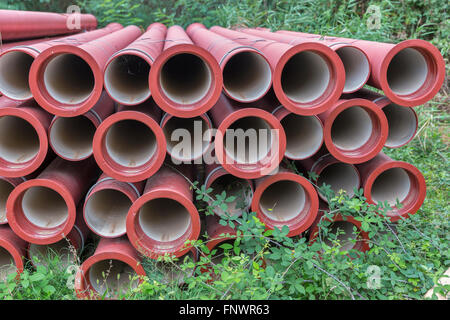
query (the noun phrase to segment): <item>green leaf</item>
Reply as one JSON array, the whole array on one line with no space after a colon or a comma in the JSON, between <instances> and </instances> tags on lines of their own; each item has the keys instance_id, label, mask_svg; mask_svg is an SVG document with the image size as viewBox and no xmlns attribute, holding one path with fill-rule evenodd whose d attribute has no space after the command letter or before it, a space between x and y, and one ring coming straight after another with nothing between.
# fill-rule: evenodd
<instances>
[{"instance_id":1,"label":"green leaf","mask_svg":"<svg viewBox=\"0 0 450 320\"><path fill-rule=\"evenodd\" d=\"M36 272L35 274L34 272L34 274L30 276L30 281L32 282L36 282L41 280L45 278L45 275L41 273Z\"/></svg>"}]
</instances>

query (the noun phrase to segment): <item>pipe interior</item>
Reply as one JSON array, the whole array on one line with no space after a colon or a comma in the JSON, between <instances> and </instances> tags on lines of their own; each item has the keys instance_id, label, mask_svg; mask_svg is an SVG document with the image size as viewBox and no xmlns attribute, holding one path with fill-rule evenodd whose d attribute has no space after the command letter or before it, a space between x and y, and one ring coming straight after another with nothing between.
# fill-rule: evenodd
<instances>
[{"instance_id":1,"label":"pipe interior","mask_svg":"<svg viewBox=\"0 0 450 320\"><path fill-rule=\"evenodd\" d=\"M234 244L235 240L229 239L231 240L226 240L220 243L214 248L210 251L215 250L217 250L216 251L215 255L211 257L211 262L216 265L221 263L222 261L225 257L225 250L219 246L221 246L224 244L229 244L233 246L234 246Z\"/></svg>"},{"instance_id":2,"label":"pipe interior","mask_svg":"<svg viewBox=\"0 0 450 320\"><path fill-rule=\"evenodd\" d=\"M210 144L210 140L205 141L203 138L205 133L209 128L207 121L200 117L190 118L171 117L166 123L162 129L166 138L167 144L167 151L173 156L184 161L186 161L198 158L205 152ZM186 146L184 137L189 138L190 143Z\"/></svg>"},{"instance_id":3,"label":"pipe interior","mask_svg":"<svg viewBox=\"0 0 450 320\"><path fill-rule=\"evenodd\" d=\"M0 179L0 223L5 223L7 222L6 213L6 203L10 193L13 191L14 187L12 184L5 180Z\"/></svg>"},{"instance_id":4,"label":"pipe interior","mask_svg":"<svg viewBox=\"0 0 450 320\"><path fill-rule=\"evenodd\" d=\"M320 121L314 116L303 116L291 113L284 117L281 121L281 123L285 131L286 137L286 150L285 155L294 159L304 159L311 156L319 149L322 144L323 138L323 129Z\"/></svg>"},{"instance_id":5,"label":"pipe interior","mask_svg":"<svg viewBox=\"0 0 450 320\"><path fill-rule=\"evenodd\" d=\"M377 203L384 203L386 200L391 207L396 204L397 198L399 202L403 202L408 195L411 189L411 183L409 175L405 169L401 168L392 168L385 171L378 176L373 183L371 191L371 196L373 201Z\"/></svg>"},{"instance_id":6,"label":"pipe interior","mask_svg":"<svg viewBox=\"0 0 450 320\"><path fill-rule=\"evenodd\" d=\"M363 108L358 106L354 106L346 109L337 116L333 122L331 130L331 138L334 145L338 148L345 150L354 150L359 148L366 144L370 138L373 132L373 126L371 118L368 112Z\"/></svg>"},{"instance_id":7,"label":"pipe interior","mask_svg":"<svg viewBox=\"0 0 450 320\"><path fill-rule=\"evenodd\" d=\"M268 63L261 55L254 52L241 52L234 55L226 64L223 71L223 79L224 87L228 94L234 99L241 101L252 101L262 97L271 85L271 69Z\"/></svg>"},{"instance_id":8,"label":"pipe interior","mask_svg":"<svg viewBox=\"0 0 450 320\"><path fill-rule=\"evenodd\" d=\"M0 91L7 96L13 99L20 100L24 100L32 97L28 82L30 68L34 60L33 57L25 53L17 51L13 51L3 54L0 58Z\"/></svg>"},{"instance_id":9,"label":"pipe interior","mask_svg":"<svg viewBox=\"0 0 450 320\"><path fill-rule=\"evenodd\" d=\"M218 195L222 194L225 190L227 198L233 196L235 197L235 200L231 202L227 202L228 208L227 214L231 216L237 215L241 215L243 211L247 210L251 203L253 195L252 189L248 180L239 178L234 176L230 174L226 174L216 179L210 186L213 189L210 196L214 198ZM214 209L214 212L219 215L223 215L226 213L220 207L216 206Z\"/></svg>"},{"instance_id":10,"label":"pipe interior","mask_svg":"<svg viewBox=\"0 0 450 320\"><path fill-rule=\"evenodd\" d=\"M54 122L50 130L49 138L56 153L68 159L76 160L79 159L83 159L90 156L93 152L92 143L96 128L90 119L82 115L81 116L65 118L67 117L58 117Z\"/></svg>"},{"instance_id":11,"label":"pipe interior","mask_svg":"<svg viewBox=\"0 0 450 320\"><path fill-rule=\"evenodd\" d=\"M68 104L79 104L86 100L90 95L94 89L95 81L94 75L89 65L81 58L74 54L59 54L50 60L44 70L44 84L49 95L54 99L61 103Z\"/></svg>"},{"instance_id":12,"label":"pipe interior","mask_svg":"<svg viewBox=\"0 0 450 320\"><path fill-rule=\"evenodd\" d=\"M36 266L40 265L47 266L48 264L47 262L49 257L51 259L56 256L58 257L58 262L62 269L66 269L70 265L74 263L76 259L74 252L72 252L70 248L70 244L67 239L63 239L55 243L47 245L41 245L30 243L29 250L29 255L34 265Z\"/></svg>"},{"instance_id":13,"label":"pipe interior","mask_svg":"<svg viewBox=\"0 0 450 320\"><path fill-rule=\"evenodd\" d=\"M336 50L336 52L340 58L343 63L345 71L345 79L344 92L352 92L357 90L363 86L368 78L370 71L370 66L367 58L365 54L360 50L354 47L343 47Z\"/></svg>"},{"instance_id":14,"label":"pipe interior","mask_svg":"<svg viewBox=\"0 0 450 320\"><path fill-rule=\"evenodd\" d=\"M53 228L58 226L65 222L68 218L68 208L66 203L60 194L50 188L39 186L33 186L24 192L22 200L22 209L25 216L32 224L42 228Z\"/></svg>"},{"instance_id":15,"label":"pipe interior","mask_svg":"<svg viewBox=\"0 0 450 320\"><path fill-rule=\"evenodd\" d=\"M414 110L411 108L403 107L392 103L382 109L385 114L388 121L388 125L389 129L388 137L385 145L389 147L398 147L403 145L413 138L415 134L417 126L417 119Z\"/></svg>"},{"instance_id":16,"label":"pipe interior","mask_svg":"<svg viewBox=\"0 0 450 320\"><path fill-rule=\"evenodd\" d=\"M187 209L177 201L167 198L157 198L149 201L143 205L139 212L139 224L145 234L152 239L161 242L168 242L179 239L184 235L191 225L191 217Z\"/></svg>"},{"instance_id":17,"label":"pipe interior","mask_svg":"<svg viewBox=\"0 0 450 320\"><path fill-rule=\"evenodd\" d=\"M114 162L126 167L138 167L148 162L156 153L157 145L156 136L152 130L142 122L134 120L122 120L113 124L107 131L105 139L105 145L107 152Z\"/></svg>"},{"instance_id":18,"label":"pipe interior","mask_svg":"<svg viewBox=\"0 0 450 320\"><path fill-rule=\"evenodd\" d=\"M397 53L390 62L387 71L387 80L389 87L395 94L404 95L412 94L421 88L425 81L429 72L427 62L422 53L415 49L411 48L405 48Z\"/></svg>"},{"instance_id":19,"label":"pipe interior","mask_svg":"<svg viewBox=\"0 0 450 320\"><path fill-rule=\"evenodd\" d=\"M92 265L89 270L89 278L92 288L101 295L105 294L106 297L110 297L126 293L127 290L137 288L140 279L134 278L138 275L131 266L126 263L115 259L110 260L102 260Z\"/></svg>"},{"instance_id":20,"label":"pipe interior","mask_svg":"<svg viewBox=\"0 0 450 320\"><path fill-rule=\"evenodd\" d=\"M304 208L307 200L304 188L298 182L287 180L282 180L274 183L264 190L261 196L259 206L263 214L272 220L280 222L288 221L300 215Z\"/></svg>"},{"instance_id":21,"label":"pipe interior","mask_svg":"<svg viewBox=\"0 0 450 320\"><path fill-rule=\"evenodd\" d=\"M124 54L115 58L110 62L105 71L105 87L112 98L121 103L128 104L135 104L143 102L150 96L150 92L148 78L150 70L150 65L142 58L135 55Z\"/></svg>"},{"instance_id":22,"label":"pipe interior","mask_svg":"<svg viewBox=\"0 0 450 320\"><path fill-rule=\"evenodd\" d=\"M1 247L0 248L0 281L2 281L6 280L7 276L12 273L16 273L16 268L13 257L12 256L5 248Z\"/></svg>"},{"instance_id":23,"label":"pipe interior","mask_svg":"<svg viewBox=\"0 0 450 320\"><path fill-rule=\"evenodd\" d=\"M358 237L353 231L354 225L347 221L335 221L330 225L328 229L329 229L328 233L337 235L336 240L338 240L341 246L341 251L349 250L355 247L356 243L357 242L353 243L352 240L356 240ZM323 241L329 246L333 246L333 242L327 237Z\"/></svg>"},{"instance_id":24,"label":"pipe interior","mask_svg":"<svg viewBox=\"0 0 450 320\"><path fill-rule=\"evenodd\" d=\"M339 190L344 190L347 196L351 198L355 195L354 188L358 189L360 185L360 178L357 169L353 165L344 163L333 163L324 168L319 176L316 184L320 187L324 184L329 185L335 194L339 194Z\"/></svg>"},{"instance_id":25,"label":"pipe interior","mask_svg":"<svg viewBox=\"0 0 450 320\"><path fill-rule=\"evenodd\" d=\"M224 144L227 155L237 163L251 164L256 163L267 157L267 156L271 150L272 139L271 126L262 118L249 116L239 119L232 123L226 130L224 137Z\"/></svg>"},{"instance_id":26,"label":"pipe interior","mask_svg":"<svg viewBox=\"0 0 450 320\"><path fill-rule=\"evenodd\" d=\"M123 235L126 231L126 220L127 214L132 202L124 193L114 189L102 189L92 194L86 201L84 214L87 224L97 233L103 236L113 237Z\"/></svg>"},{"instance_id":27,"label":"pipe interior","mask_svg":"<svg viewBox=\"0 0 450 320\"><path fill-rule=\"evenodd\" d=\"M16 164L21 164L29 161L36 157L39 152L40 144L39 138L37 133L33 126L28 122L21 118L13 116L4 116L0 118L0 158L1 158L8 162Z\"/></svg>"},{"instance_id":28,"label":"pipe interior","mask_svg":"<svg viewBox=\"0 0 450 320\"><path fill-rule=\"evenodd\" d=\"M183 104L194 104L204 98L207 94L212 85L212 72L207 64L201 58L196 55L188 53L182 53L174 56L167 60L161 69L159 81L161 89L168 98L176 103Z\"/></svg>"},{"instance_id":29,"label":"pipe interior","mask_svg":"<svg viewBox=\"0 0 450 320\"><path fill-rule=\"evenodd\" d=\"M316 100L324 94L330 83L331 76L327 61L320 55L316 53L308 51L304 51L296 54L289 59L283 69L281 77L281 82L282 88L287 97L297 103L307 103Z\"/></svg>"}]
</instances>

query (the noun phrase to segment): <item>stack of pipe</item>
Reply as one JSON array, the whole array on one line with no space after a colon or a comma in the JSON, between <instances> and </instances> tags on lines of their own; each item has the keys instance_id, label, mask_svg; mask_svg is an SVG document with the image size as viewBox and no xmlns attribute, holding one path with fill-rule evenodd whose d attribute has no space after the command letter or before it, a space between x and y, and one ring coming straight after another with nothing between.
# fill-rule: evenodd
<instances>
[{"instance_id":1,"label":"stack of pipe","mask_svg":"<svg viewBox=\"0 0 450 320\"><path fill-rule=\"evenodd\" d=\"M370 204L388 203L392 208L386 215L394 222L417 212L425 199L425 179L414 165L391 159L381 151L383 147L398 148L412 141L417 129L417 116L412 107L424 103L435 95L443 83L445 64L438 50L424 40L407 40L397 45L284 31L271 32L266 29L228 29L216 26L208 29L198 22L184 28L153 23L143 32L135 26L124 27L115 23L97 30L89 15L80 20L84 32L74 34L61 23L67 16L53 14L0 11L3 40L58 36L3 44L0 58L0 168L0 277L15 270L20 274L25 256L35 265L46 263L38 257L52 251L61 256L64 266L72 265L89 239L100 239L95 252L81 264L76 276L75 288L79 298L115 297L138 284L145 272L141 264L143 256L154 259L167 254L180 258L199 258L190 243L206 230L208 247L212 250L224 242L234 241L236 230L219 225L219 217L253 211L268 229L289 227L288 236L308 236L312 243L319 235L318 223L328 209L327 197L317 189L327 183L335 193L344 192L351 198L360 187ZM342 250L354 249L364 251L368 249L368 237L356 219L336 213L331 218L331 232L343 231L338 237L343 243ZM192 182L200 179L211 193L203 198L212 208L215 217L206 217L197 210ZM235 197L225 209L214 200L224 192ZM384 95L363 87L366 83L383 91ZM310 182L300 173L315 172ZM165 272L167 282L176 275ZM190 274L175 277L179 283ZM354 236L353 225L362 232ZM244 134L240 141L232 133Z\"/></svg>"}]
</instances>

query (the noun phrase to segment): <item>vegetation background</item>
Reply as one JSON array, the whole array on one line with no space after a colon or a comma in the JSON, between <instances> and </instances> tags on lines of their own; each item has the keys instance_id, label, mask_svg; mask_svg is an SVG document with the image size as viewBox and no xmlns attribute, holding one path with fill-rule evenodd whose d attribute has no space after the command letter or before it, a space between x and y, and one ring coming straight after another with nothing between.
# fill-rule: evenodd
<instances>
[{"instance_id":1,"label":"vegetation background","mask_svg":"<svg viewBox=\"0 0 450 320\"><path fill-rule=\"evenodd\" d=\"M383 151L398 160L408 161L419 168L427 180L427 197L421 209L408 220L399 222L389 238L379 227L384 223L372 215L372 211L357 200L339 200L340 210L361 215L361 219L376 241L366 255L350 258L340 252L325 246L327 255L320 259L302 240L295 244L283 242L284 246L271 248L263 243L267 237L255 222L239 221L241 230L260 236L257 244L241 241L246 253L262 252L268 260L276 261L264 269L256 263L247 264L236 258L223 263L218 271L221 280L209 285L202 276L188 278L188 289L181 290L177 285L164 285L148 279L138 291L128 293L131 298L155 299L188 298L223 299L241 298L320 299L421 299L425 293L450 266L449 189L449 129L448 70L450 27L448 12L450 4L447 0L381 0L377 1L361 0L136 0L110 0L0 0L0 8L43 11L66 12L67 6L77 4L83 13L93 13L98 19L101 27L113 21L126 25L135 24L144 28L155 20L169 25L178 24L185 27L193 22L200 22L208 26L257 26L389 42L396 42L411 38L425 39L437 46L446 60L447 78L441 90L432 101L415 108L419 116L419 128L416 136L410 144L399 149ZM74 299L73 290L64 285L69 275L51 269L55 262L48 268L28 269L21 283L12 282L0 285L0 298L11 299ZM372 265L380 266L383 276L379 290L371 290L367 283L367 267ZM374 29L373 20L374 10L380 10L380 23ZM450 287L444 285L439 292L445 294ZM197 190L200 200L205 194L205 190ZM237 257L241 252L233 248ZM292 250L283 250L291 245Z\"/></svg>"}]
</instances>

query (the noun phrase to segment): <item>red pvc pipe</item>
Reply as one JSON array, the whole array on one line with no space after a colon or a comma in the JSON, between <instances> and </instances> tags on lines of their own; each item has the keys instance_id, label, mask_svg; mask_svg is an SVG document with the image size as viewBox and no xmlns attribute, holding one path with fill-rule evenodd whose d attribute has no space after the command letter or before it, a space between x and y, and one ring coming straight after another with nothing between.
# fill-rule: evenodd
<instances>
[{"instance_id":1,"label":"red pvc pipe","mask_svg":"<svg viewBox=\"0 0 450 320\"><path fill-rule=\"evenodd\" d=\"M239 178L231 174L220 165L216 164L209 165L205 165L206 177L204 183L207 191L210 187L214 190L209 194L214 198L215 195L220 194L225 190L227 197L231 196L235 196L236 200L230 203L227 203L228 207L227 214L233 216L242 216L243 211L247 211L250 207L254 192L254 188L252 180ZM217 206L213 206L213 210L216 215L221 216L225 214L224 210ZM212 205L213 201L211 199L207 201L210 206Z\"/></svg>"},{"instance_id":2,"label":"red pvc pipe","mask_svg":"<svg viewBox=\"0 0 450 320\"><path fill-rule=\"evenodd\" d=\"M330 186L335 194L339 194L340 190L344 190L350 198L354 196L354 188L359 189L361 185L360 180L359 172L353 164L341 162L328 153L321 152L310 158L298 161L300 165L305 173L312 172L319 176L317 179L313 179L312 182L320 188L324 183ZM327 198L317 189L318 196L324 201L328 202Z\"/></svg>"},{"instance_id":3,"label":"red pvc pipe","mask_svg":"<svg viewBox=\"0 0 450 320\"><path fill-rule=\"evenodd\" d=\"M26 255L26 250L27 242L21 239L11 230L9 226L4 225L0 225L0 253L2 256L1 262L4 263L10 264L10 262L15 265L18 276L23 272L24 266L24 262L23 260ZM9 272L11 273L16 271L11 269L5 270L6 265L0 265L0 270L2 271L0 275L0 281L5 281Z\"/></svg>"},{"instance_id":4,"label":"red pvc pipe","mask_svg":"<svg viewBox=\"0 0 450 320\"><path fill-rule=\"evenodd\" d=\"M341 99L319 116L324 125L324 141L327 149L335 158L343 162L355 164L364 162L369 160L376 156L382 149L387 139L388 133L388 123L385 115L381 109L375 104L368 100L356 98L357 99Z\"/></svg>"},{"instance_id":5,"label":"red pvc pipe","mask_svg":"<svg viewBox=\"0 0 450 320\"><path fill-rule=\"evenodd\" d=\"M405 162L393 160L383 153L379 153L376 157L369 161L362 164L356 165L360 173L365 196L368 203L375 204L379 202L383 203L387 200L392 208L386 214L392 222L396 221L402 218L406 218L410 215L416 213L422 205L426 195L426 183L424 178L420 171L414 166ZM396 198L402 205L401 209L396 207Z\"/></svg>"},{"instance_id":6,"label":"red pvc pipe","mask_svg":"<svg viewBox=\"0 0 450 320\"><path fill-rule=\"evenodd\" d=\"M123 105L136 105L141 103L148 99L151 94L148 81L150 70L155 60L159 55L163 48L167 29L162 23L153 23L148 27L146 32L125 48L117 52L110 58L106 64L104 72L104 77L105 89L111 97L117 102Z\"/></svg>"},{"instance_id":7,"label":"red pvc pipe","mask_svg":"<svg viewBox=\"0 0 450 320\"><path fill-rule=\"evenodd\" d=\"M127 234L132 245L142 254L150 258L155 259L166 254L174 255L179 258L191 249L191 245L184 246L187 240L196 240L200 232L200 218L197 210L193 203L193 192L190 184L185 178L191 179L190 167L178 166L174 169L165 165L160 170L147 180L143 195L134 202L129 211L127 218ZM180 169L181 173L176 171Z\"/></svg>"},{"instance_id":8,"label":"red pvc pipe","mask_svg":"<svg viewBox=\"0 0 450 320\"><path fill-rule=\"evenodd\" d=\"M146 274L137 251L131 245L126 237L111 239L101 238L94 254L84 261L76 274L75 281L75 290L76 294L79 299L97 299L104 296L106 289L111 289L108 284L113 286L113 290L118 288L121 289L128 289L126 288L120 288L120 283L134 274L143 278ZM109 291L105 296L109 298L114 298ZM135 285L142 282L142 278L140 278L136 281ZM90 278L96 278L99 283L94 279ZM109 273L109 277L105 276ZM108 273L108 268L111 271Z\"/></svg>"},{"instance_id":9,"label":"red pvc pipe","mask_svg":"<svg viewBox=\"0 0 450 320\"><path fill-rule=\"evenodd\" d=\"M343 90L345 82L345 71L342 62L337 54L331 49L325 45L314 41L308 41L294 46L282 42L278 39L269 39L268 37L283 38L283 35L272 35L263 31L253 30L252 34L230 30L222 27L214 26L210 30L244 45L252 46L263 52L274 70L273 79L273 88L278 99L284 107L294 113L304 115L313 115L325 111L332 103L336 102ZM309 82L299 81L305 77L309 78ZM311 91L313 80L316 92ZM308 75L297 74L299 72L308 72ZM313 66L317 66L313 73Z\"/></svg>"},{"instance_id":10,"label":"red pvc pipe","mask_svg":"<svg viewBox=\"0 0 450 320\"><path fill-rule=\"evenodd\" d=\"M55 116L50 125L48 131L49 143L53 151L60 157L69 161L82 161L92 156L93 152L92 142L96 130L103 120L104 120L114 112L115 105L113 100L108 96L106 92L103 92L98 102L85 114L73 117L65 117Z\"/></svg>"},{"instance_id":11,"label":"red pvc pipe","mask_svg":"<svg viewBox=\"0 0 450 320\"><path fill-rule=\"evenodd\" d=\"M35 60L31 66L29 80L31 91L37 102L50 113L61 116L71 117L83 114L90 110L100 98L103 88L103 71L106 64L111 55L125 47L141 35L141 30L135 26L129 26L122 29L80 45L66 44L57 45L43 51Z\"/></svg>"},{"instance_id":12,"label":"red pvc pipe","mask_svg":"<svg viewBox=\"0 0 450 320\"><path fill-rule=\"evenodd\" d=\"M34 100L27 101L22 103L14 102L3 96L0 99L0 176L9 177L19 177L28 175L37 169L44 161L48 156L48 144L47 131L51 121L52 116L44 110L39 107Z\"/></svg>"},{"instance_id":13,"label":"red pvc pipe","mask_svg":"<svg viewBox=\"0 0 450 320\"><path fill-rule=\"evenodd\" d=\"M445 62L439 50L433 45L426 41L418 39L411 39L395 44L345 38L331 37L324 37L320 35L307 34L298 33L298 36L318 39L319 38L336 43L348 43L362 50L368 57L372 70L368 84L381 90L392 102L400 105L413 107L424 103L433 98L440 89L444 81L445 75ZM407 84L409 81L409 88Z\"/></svg>"},{"instance_id":14,"label":"red pvc pipe","mask_svg":"<svg viewBox=\"0 0 450 320\"><path fill-rule=\"evenodd\" d=\"M64 14L48 12L21 11L19 10L0 10L0 24L1 36L3 40L9 40L31 38L62 34L75 33L84 30L91 30L97 28L97 21L96 17L90 14ZM79 27L74 24L75 21L79 23Z\"/></svg>"},{"instance_id":15,"label":"red pvc pipe","mask_svg":"<svg viewBox=\"0 0 450 320\"><path fill-rule=\"evenodd\" d=\"M418 128L418 116L413 108L401 106L392 102L386 97L368 89L363 89L348 96L344 96L344 98L363 98L371 101L382 109L388 121L388 136L384 147L393 148L399 148L409 143L414 138Z\"/></svg>"},{"instance_id":16,"label":"red pvc pipe","mask_svg":"<svg viewBox=\"0 0 450 320\"><path fill-rule=\"evenodd\" d=\"M210 115L216 128L218 128L215 139L215 153L218 160L225 170L239 178L250 179L258 178L268 174L276 168L283 158L286 148L286 136L283 128L277 118L270 113L274 106L269 104L263 99L250 104L244 105L226 98L225 95L221 95L220 99L210 111ZM226 134L228 129L240 129L244 130L244 135L247 129L255 129L258 136L261 132L257 129L266 130L270 130L272 137L270 146L268 152L254 160L249 158L254 154L250 154L250 143L245 145L244 147L248 155L244 155L244 159L240 159L241 155L230 155L230 152L226 150L227 146L231 148L226 141ZM243 128L242 121L245 125L249 128ZM257 153L262 153L259 149ZM234 147L231 153L234 153Z\"/></svg>"},{"instance_id":17,"label":"red pvc pipe","mask_svg":"<svg viewBox=\"0 0 450 320\"><path fill-rule=\"evenodd\" d=\"M0 176L0 225L8 223L6 215L6 202L9 195L16 186L25 181L26 181L26 178L12 178L4 177Z\"/></svg>"},{"instance_id":18,"label":"red pvc pipe","mask_svg":"<svg viewBox=\"0 0 450 320\"><path fill-rule=\"evenodd\" d=\"M144 181L133 183L119 181L107 176L106 174L102 174L98 180L87 193L84 203L83 212L84 220L91 231L103 238L115 238L120 237L126 234L126 220L127 214L133 202L137 200L140 196L144 187Z\"/></svg>"},{"instance_id":19,"label":"red pvc pipe","mask_svg":"<svg viewBox=\"0 0 450 320\"><path fill-rule=\"evenodd\" d=\"M24 46L36 44L42 42L59 39L63 37L59 36L56 36L54 37L44 37L36 39L30 40L19 41L3 43L4 42L0 43L0 53L1 53L14 47L20 46Z\"/></svg>"},{"instance_id":20,"label":"red pvc pipe","mask_svg":"<svg viewBox=\"0 0 450 320\"><path fill-rule=\"evenodd\" d=\"M26 100L33 97L31 89L31 80L29 77L31 72L32 64L39 55L47 49L52 48L58 45L71 45L75 46L80 45L106 35L113 31L119 30L123 27L119 24L113 23L104 28L88 32L58 38L46 39L46 41L25 42L17 46L12 47L2 52L0 56L0 90L4 95L16 100Z\"/></svg>"},{"instance_id":21,"label":"red pvc pipe","mask_svg":"<svg viewBox=\"0 0 450 320\"><path fill-rule=\"evenodd\" d=\"M270 88L272 83L272 68L263 53L257 49L249 46L244 46L234 41L208 30L205 26L199 23L192 23L186 30L187 34L190 36L194 43L208 51L214 56L221 68L223 77L223 88L224 92L228 97L237 101L246 103L255 101L262 98L266 94Z\"/></svg>"},{"instance_id":22,"label":"red pvc pipe","mask_svg":"<svg viewBox=\"0 0 450 320\"><path fill-rule=\"evenodd\" d=\"M120 106L117 112L105 119L98 127L95 133L93 143L93 153L98 166L108 175L118 180L129 182L135 182L145 180L155 173L161 166L164 161L166 154L166 142L163 131L159 125L160 117L160 110L153 101L151 98L139 106L128 107Z\"/></svg>"},{"instance_id":23,"label":"red pvc pipe","mask_svg":"<svg viewBox=\"0 0 450 320\"><path fill-rule=\"evenodd\" d=\"M211 145L213 125L208 115L204 114L191 118L179 118L166 113L162 117L160 125L164 133L167 144L167 153L173 161L189 163L201 163L203 155L207 152ZM178 129L187 130L184 132L191 134L186 138L190 138L189 149L187 150L178 150L178 152L174 152L174 147L184 139L173 133ZM172 139L172 135L174 135L174 139Z\"/></svg>"},{"instance_id":24,"label":"red pvc pipe","mask_svg":"<svg viewBox=\"0 0 450 320\"><path fill-rule=\"evenodd\" d=\"M320 202L320 211L312 225L309 232L309 243L311 244L318 240L319 236L319 229L318 224L322 218L323 219L332 223L328 228L332 228L334 226L345 232L342 227L349 224L352 226L351 230L346 229L352 233L353 233L353 226L357 226L356 227L359 233L357 237L355 244L350 244L345 247L344 244L341 249L346 250L354 249L363 252L369 250L369 239L368 232L363 231L361 228L361 222L357 220L351 216L344 216L340 213L334 214L331 219L325 217L324 211L329 211L328 206L324 202ZM345 233L344 236L348 236L348 232ZM343 240L339 241L342 245ZM337 230L333 231L337 233Z\"/></svg>"},{"instance_id":25,"label":"red pvc pipe","mask_svg":"<svg viewBox=\"0 0 450 320\"><path fill-rule=\"evenodd\" d=\"M16 187L11 193L7 201L7 219L14 232L23 239L36 244L51 244L60 240L72 230L77 214L77 205L97 175L98 170L92 158L78 162L69 162L60 158L55 158L50 164L37 178L26 181Z\"/></svg>"},{"instance_id":26,"label":"red pvc pipe","mask_svg":"<svg viewBox=\"0 0 450 320\"><path fill-rule=\"evenodd\" d=\"M292 172L284 167L280 167L278 173L255 180L256 189L252 201L252 211L256 212L259 219L265 224L268 229L281 228L284 226L289 226L289 232L287 236L292 237L300 234L310 227L317 215L319 203L317 192L308 180L299 175Z\"/></svg>"},{"instance_id":27,"label":"red pvc pipe","mask_svg":"<svg viewBox=\"0 0 450 320\"><path fill-rule=\"evenodd\" d=\"M216 60L209 52L202 48L195 45L183 29L179 26L172 26L167 31L164 48L160 55L156 59L150 71L149 78L149 82L150 90L155 101L164 111L178 117L188 118L198 116L208 111L217 101L220 95L223 83L221 70Z\"/></svg>"}]
</instances>

